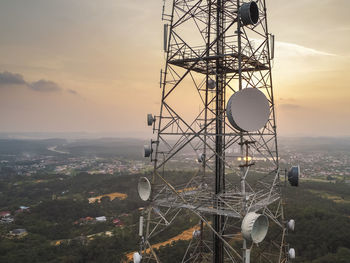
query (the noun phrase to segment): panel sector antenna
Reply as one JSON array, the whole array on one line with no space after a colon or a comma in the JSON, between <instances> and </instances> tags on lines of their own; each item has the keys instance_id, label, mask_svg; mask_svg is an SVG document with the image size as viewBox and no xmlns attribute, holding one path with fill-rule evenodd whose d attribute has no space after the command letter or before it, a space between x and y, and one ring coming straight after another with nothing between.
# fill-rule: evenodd
<instances>
[{"instance_id":1,"label":"panel sector antenna","mask_svg":"<svg viewBox=\"0 0 350 263\"><path fill-rule=\"evenodd\" d=\"M274 36L268 32L266 0L251 1L247 0L164 0L162 11L165 63L160 72L161 104L159 115L147 114L147 125L151 127L155 137L150 144L144 146L144 156L153 161L153 170L151 174L141 178L138 185L139 197L145 202L139 224L140 248L135 257L135 262L167 262L167 256L159 252L159 245L181 236L188 247L181 249L176 242L171 245L176 252L182 252L179 262L193 262L286 263L295 258L295 250L286 243L287 232L294 230L295 220L285 218L281 187L285 184L281 178L277 142L274 96L271 69L271 61L274 55ZM298 185L299 169L293 167L288 174L288 179L292 186Z\"/></svg>"}]
</instances>

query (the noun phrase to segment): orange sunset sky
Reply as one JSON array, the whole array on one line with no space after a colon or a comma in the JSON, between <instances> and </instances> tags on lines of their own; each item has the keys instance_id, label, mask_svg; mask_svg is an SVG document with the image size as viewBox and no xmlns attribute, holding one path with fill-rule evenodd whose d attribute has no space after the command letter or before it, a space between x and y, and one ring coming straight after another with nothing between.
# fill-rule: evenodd
<instances>
[{"instance_id":1,"label":"orange sunset sky","mask_svg":"<svg viewBox=\"0 0 350 263\"><path fill-rule=\"evenodd\" d=\"M146 113L151 112L158 114L160 105L159 72L164 62L162 42L161 0L9 0L0 2L0 132L77 132L108 133L118 136L147 136L150 132L145 122ZM350 0L267 0L268 9L269 31L276 35L276 52L273 71L274 86L277 106L277 120L278 134L284 136L350 136Z\"/></svg>"}]
</instances>

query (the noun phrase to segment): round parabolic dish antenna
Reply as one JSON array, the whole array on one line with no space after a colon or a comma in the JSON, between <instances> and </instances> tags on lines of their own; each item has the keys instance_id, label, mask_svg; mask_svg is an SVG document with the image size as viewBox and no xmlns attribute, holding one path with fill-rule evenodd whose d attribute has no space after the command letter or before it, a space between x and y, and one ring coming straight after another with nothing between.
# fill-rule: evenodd
<instances>
[{"instance_id":1,"label":"round parabolic dish antenna","mask_svg":"<svg viewBox=\"0 0 350 263\"><path fill-rule=\"evenodd\" d=\"M298 166L293 166L288 173L288 180L291 185L292 186L293 186L297 187L299 184L300 168L299 164Z\"/></svg>"},{"instance_id":2,"label":"round parabolic dish antenna","mask_svg":"<svg viewBox=\"0 0 350 263\"><path fill-rule=\"evenodd\" d=\"M243 237L247 240L253 241L255 243L259 243L263 241L268 231L268 227L269 225L267 217L265 215L254 213L256 212L249 212L244 218L242 222L242 227L241 225Z\"/></svg>"},{"instance_id":3,"label":"round parabolic dish antenna","mask_svg":"<svg viewBox=\"0 0 350 263\"><path fill-rule=\"evenodd\" d=\"M265 126L268 121L270 113L270 109L269 102L265 95L259 90L255 88L247 88L239 91L233 94L230 98L227 104L227 117L232 126L237 129L241 131L250 131L248 132L256 131L260 129Z\"/></svg>"},{"instance_id":4,"label":"round parabolic dish antenna","mask_svg":"<svg viewBox=\"0 0 350 263\"><path fill-rule=\"evenodd\" d=\"M136 251L133 255L133 262L136 263L140 263L142 258L142 256L137 252Z\"/></svg>"},{"instance_id":5,"label":"round parabolic dish antenna","mask_svg":"<svg viewBox=\"0 0 350 263\"><path fill-rule=\"evenodd\" d=\"M259 19L259 9L257 4L253 1L245 3L243 3L239 10L240 10L241 18L243 25L252 25L257 23Z\"/></svg>"},{"instance_id":6,"label":"round parabolic dish antenna","mask_svg":"<svg viewBox=\"0 0 350 263\"><path fill-rule=\"evenodd\" d=\"M214 80L210 79L208 81L208 88L211 90L215 89L216 86L216 82Z\"/></svg>"},{"instance_id":7,"label":"round parabolic dish antenna","mask_svg":"<svg viewBox=\"0 0 350 263\"><path fill-rule=\"evenodd\" d=\"M152 150L151 146L147 145L144 145L144 157L150 157L152 153L153 150Z\"/></svg>"},{"instance_id":8,"label":"round parabolic dish antenna","mask_svg":"<svg viewBox=\"0 0 350 263\"><path fill-rule=\"evenodd\" d=\"M199 230L194 230L192 234L193 238L199 238L201 234L201 231Z\"/></svg>"},{"instance_id":9,"label":"round parabolic dish antenna","mask_svg":"<svg viewBox=\"0 0 350 263\"><path fill-rule=\"evenodd\" d=\"M295 221L296 220L292 219L290 220L289 220L287 224L288 228L292 231L294 231L295 227Z\"/></svg>"},{"instance_id":10,"label":"round parabolic dish antenna","mask_svg":"<svg viewBox=\"0 0 350 263\"><path fill-rule=\"evenodd\" d=\"M153 118L152 114L147 114L147 122L148 126L152 126L153 122L154 122L154 118Z\"/></svg>"},{"instance_id":11,"label":"round parabolic dish antenna","mask_svg":"<svg viewBox=\"0 0 350 263\"><path fill-rule=\"evenodd\" d=\"M296 255L295 250L294 248L290 248L288 252L288 254L290 258L291 259L295 259Z\"/></svg>"},{"instance_id":12,"label":"round parabolic dish antenna","mask_svg":"<svg viewBox=\"0 0 350 263\"><path fill-rule=\"evenodd\" d=\"M143 201L147 201L150 197L151 193L151 185L149 181L146 177L142 177L139 179L138 186L138 192L140 197Z\"/></svg>"}]
</instances>

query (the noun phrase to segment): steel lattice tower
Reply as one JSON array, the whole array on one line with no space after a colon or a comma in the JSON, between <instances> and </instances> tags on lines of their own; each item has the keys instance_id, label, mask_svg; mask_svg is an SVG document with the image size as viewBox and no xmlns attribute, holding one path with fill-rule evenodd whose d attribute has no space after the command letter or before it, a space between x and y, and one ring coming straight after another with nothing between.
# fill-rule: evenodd
<instances>
[{"instance_id":1,"label":"steel lattice tower","mask_svg":"<svg viewBox=\"0 0 350 263\"><path fill-rule=\"evenodd\" d=\"M239 0L174 0L164 4L162 17L165 22L164 47L166 58L165 68L161 72L160 82L162 90L160 114L154 117L149 114L148 121L157 137L146 150L146 155L150 155L154 165L153 175L149 179L151 186L148 208L144 210L145 226L142 235L141 248L142 262L157 262L161 261L152 245L160 241L158 236L169 230L179 217L188 212L198 218L198 224L181 262L249 262L249 258L254 262L288 262L287 244L285 242L286 230L280 186L280 174L277 144L275 112L271 70L271 61L273 57L273 37L268 31L266 5L265 0L254 1L258 7L257 20L250 24L241 7L245 4L249 6L252 2ZM260 129L252 132L239 130L227 121L227 102L231 95L248 88L261 90L268 100L269 108L268 122ZM265 240L257 245L243 237L241 231L242 220L251 211L267 216L270 226ZM171 176L169 171L173 169L172 160L182 161L186 157L197 161L191 164L196 169L194 173L184 172L182 176Z\"/></svg>"}]
</instances>

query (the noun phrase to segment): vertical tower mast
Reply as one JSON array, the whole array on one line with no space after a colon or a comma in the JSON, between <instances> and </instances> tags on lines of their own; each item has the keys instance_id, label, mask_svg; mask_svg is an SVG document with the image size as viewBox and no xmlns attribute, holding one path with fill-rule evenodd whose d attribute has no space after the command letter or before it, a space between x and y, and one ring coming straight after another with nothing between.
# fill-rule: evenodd
<instances>
[{"instance_id":1,"label":"vertical tower mast","mask_svg":"<svg viewBox=\"0 0 350 263\"><path fill-rule=\"evenodd\" d=\"M224 101L224 85L225 87L224 78L225 74L223 69L224 41L224 35L223 31L224 23L224 4L223 0L217 0L216 7L216 37L217 41L216 46L216 51L217 55L216 62L216 97L215 120L216 127L215 132L215 147L216 151L215 162L215 194L218 195L225 192L224 177L225 177L224 154L224 143L225 143L223 134L224 132L224 108L225 110ZM214 234L214 253L213 257L214 261L219 263L224 262L223 244L219 237ZM223 230L223 219L221 215L215 214L214 217L214 228L217 233L221 233ZM220 208L220 201L216 203L218 211Z\"/></svg>"},{"instance_id":2,"label":"vertical tower mast","mask_svg":"<svg viewBox=\"0 0 350 263\"><path fill-rule=\"evenodd\" d=\"M274 262L283 263L288 261L284 239L286 230L281 199L274 104L271 71L269 35L267 28L265 0L174 0L164 5L162 17L170 31L165 33L166 68L161 73L162 100L159 116L148 115L148 122L158 138L145 147L145 156L154 161L154 170L151 178L141 178L139 185L139 196L148 203L144 213L146 231L139 231L146 234L141 238L141 254L144 262L163 262L157 251L157 244L174 236L171 229L193 230L193 237L187 241L189 245L183 253L182 262L262 262Z\"/></svg>"}]
</instances>

